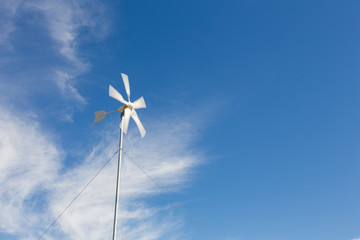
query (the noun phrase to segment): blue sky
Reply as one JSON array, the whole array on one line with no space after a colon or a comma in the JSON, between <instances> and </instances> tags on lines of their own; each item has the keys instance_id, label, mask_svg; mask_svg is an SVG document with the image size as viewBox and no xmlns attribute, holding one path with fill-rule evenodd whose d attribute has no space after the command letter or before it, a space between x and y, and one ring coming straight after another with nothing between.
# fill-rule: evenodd
<instances>
[{"instance_id":1,"label":"blue sky","mask_svg":"<svg viewBox=\"0 0 360 240\"><path fill-rule=\"evenodd\" d=\"M117 149L119 117L115 113L93 126L94 112L100 110L110 111L119 107L119 103L108 96L108 84L113 85L121 94L126 95L120 73L129 75L132 101L143 95L148 108L137 112L148 134L142 139L132 121L123 148L149 172L204 228L216 240L281 240L296 239L360 240L359 146L360 142L360 47L359 16L360 5L359 1L213 1L87 1L16 0L0 2L0 239L36 239ZM124 156L122 199L125 239L208 239L206 235ZM114 159L47 235L45 239L111 239L116 167Z\"/></svg>"}]
</instances>

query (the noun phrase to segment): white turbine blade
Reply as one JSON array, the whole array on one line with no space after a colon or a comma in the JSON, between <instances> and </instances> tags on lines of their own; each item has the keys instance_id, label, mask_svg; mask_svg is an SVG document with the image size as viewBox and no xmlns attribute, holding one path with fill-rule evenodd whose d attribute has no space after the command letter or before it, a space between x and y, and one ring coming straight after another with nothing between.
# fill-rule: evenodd
<instances>
[{"instance_id":1,"label":"white turbine blade","mask_svg":"<svg viewBox=\"0 0 360 240\"><path fill-rule=\"evenodd\" d=\"M131 110L128 108L127 107L124 111L124 115L123 120L124 121L123 128L124 133L126 134L127 132L128 127L131 113ZM122 122L121 125L119 126L122 126Z\"/></svg>"},{"instance_id":2,"label":"white turbine blade","mask_svg":"<svg viewBox=\"0 0 360 240\"><path fill-rule=\"evenodd\" d=\"M128 101L130 101L130 87L128 77L126 74L122 73L121 74L124 84L125 88L128 98Z\"/></svg>"},{"instance_id":3,"label":"white turbine blade","mask_svg":"<svg viewBox=\"0 0 360 240\"><path fill-rule=\"evenodd\" d=\"M110 85L109 86L109 96L123 103L123 104L127 104L127 103L119 92L114 88Z\"/></svg>"},{"instance_id":4,"label":"white turbine blade","mask_svg":"<svg viewBox=\"0 0 360 240\"><path fill-rule=\"evenodd\" d=\"M142 137L144 137L146 133L146 131L143 126L135 110L134 109L131 113L131 116L134 120L139 130Z\"/></svg>"},{"instance_id":5,"label":"white turbine blade","mask_svg":"<svg viewBox=\"0 0 360 240\"><path fill-rule=\"evenodd\" d=\"M133 105L134 109L146 108L146 105L143 97L140 98L133 102Z\"/></svg>"},{"instance_id":6,"label":"white turbine blade","mask_svg":"<svg viewBox=\"0 0 360 240\"><path fill-rule=\"evenodd\" d=\"M103 110L95 112L95 119L93 123L94 124L102 120L103 120L103 119L106 115L107 113Z\"/></svg>"}]
</instances>

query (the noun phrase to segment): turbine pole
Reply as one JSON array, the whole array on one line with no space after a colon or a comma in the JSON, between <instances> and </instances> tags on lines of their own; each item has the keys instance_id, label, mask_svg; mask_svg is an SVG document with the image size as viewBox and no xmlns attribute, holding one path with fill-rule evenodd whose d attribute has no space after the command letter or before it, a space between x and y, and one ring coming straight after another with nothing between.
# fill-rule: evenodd
<instances>
[{"instance_id":1,"label":"turbine pole","mask_svg":"<svg viewBox=\"0 0 360 240\"><path fill-rule=\"evenodd\" d=\"M113 235L113 240L116 240L116 235L117 219L118 205L119 195L120 181L121 167L122 149L123 130L124 124L124 112L122 109L121 114L121 123L120 134L119 147L118 160L117 179L116 191L115 206L114 216Z\"/></svg>"}]
</instances>

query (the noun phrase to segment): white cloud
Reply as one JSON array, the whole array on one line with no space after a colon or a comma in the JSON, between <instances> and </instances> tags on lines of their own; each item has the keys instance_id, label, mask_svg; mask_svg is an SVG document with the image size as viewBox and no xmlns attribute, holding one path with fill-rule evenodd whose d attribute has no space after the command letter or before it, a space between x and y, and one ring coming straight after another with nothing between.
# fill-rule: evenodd
<instances>
[{"instance_id":1,"label":"white cloud","mask_svg":"<svg viewBox=\"0 0 360 240\"><path fill-rule=\"evenodd\" d=\"M0 21L0 29L1 27L0 36L0 45L8 49L12 49L12 46L9 40L9 36L15 29L15 20L16 14L21 2L21 0L15 0L11 1L1 1L0 4L0 12L1 16Z\"/></svg>"},{"instance_id":2,"label":"white cloud","mask_svg":"<svg viewBox=\"0 0 360 240\"><path fill-rule=\"evenodd\" d=\"M60 167L60 159L61 155L56 146L47 135L41 132L36 122L27 122L3 109L0 109L0 186L0 211L2 216L0 219L0 230L5 232L17 234L23 234L23 228L28 229L35 226L39 221L40 212L32 212L32 206L37 203L36 199L53 183L54 177ZM41 208L36 211L42 211Z\"/></svg>"},{"instance_id":3,"label":"white cloud","mask_svg":"<svg viewBox=\"0 0 360 240\"><path fill-rule=\"evenodd\" d=\"M58 52L74 65L75 65L79 72L87 71L90 65L85 59L80 58L77 51L80 40L79 36L84 28L99 30L97 31L91 31L95 38L103 38L107 33L108 26L107 23L101 15L104 13L104 6L96 1L78 1L56 0L38 0L26 4L28 8L32 8L43 13L50 36L56 43Z\"/></svg>"},{"instance_id":4,"label":"white cloud","mask_svg":"<svg viewBox=\"0 0 360 240\"><path fill-rule=\"evenodd\" d=\"M67 73L62 71L56 71L56 82L62 94L67 95L81 103L85 105L86 101L82 95L80 95L78 91L73 85L74 78Z\"/></svg>"},{"instance_id":5,"label":"white cloud","mask_svg":"<svg viewBox=\"0 0 360 240\"><path fill-rule=\"evenodd\" d=\"M117 150L117 134L108 132L101 141L83 161L71 169L62 169L61 160L64 156L63 151L59 149L50 135L44 134L44 129L31 119L22 119L3 109L0 119L1 136L0 149L1 162L0 173L0 211L2 215L0 222L0 232L11 234L19 239L36 239L48 225L67 205L112 154ZM125 140L124 150L130 155L160 184L170 191L180 191L191 178L194 167L200 163L201 157L192 151L190 145L195 138L196 126L177 122L167 123L166 118L150 125L145 122L149 134L142 140L133 123ZM167 239L175 238L182 223L181 218L173 214L174 207L171 202L165 206L148 205L144 199L162 193L133 163L124 156L124 169L122 173L122 192L120 200L123 208L124 232L126 239L142 239L146 240L157 239L169 235ZM47 239L101 239L105 236L111 236L112 228L116 173L116 159L114 159L103 171L58 222L47 234ZM28 233L33 233L31 238Z\"/></svg>"},{"instance_id":6,"label":"white cloud","mask_svg":"<svg viewBox=\"0 0 360 240\"><path fill-rule=\"evenodd\" d=\"M104 12L104 7L96 1L78 1L56 0L38 0L27 4L27 8L32 8L43 13L50 36L54 40L57 51L69 62L70 70L67 68L57 68L54 79L62 94L83 104L86 102L75 87L76 77L85 72L88 71L91 65L86 59L80 57L78 51L78 47L81 41L80 37L81 33L86 28L90 30L95 38L103 38L107 32L108 25L102 16ZM96 30L103 29L100 31L94 31L95 28Z\"/></svg>"},{"instance_id":7,"label":"white cloud","mask_svg":"<svg viewBox=\"0 0 360 240\"><path fill-rule=\"evenodd\" d=\"M106 14L107 9L101 2L92 0L79 1L63 0L35 0L29 1L15 0L13 1L0 1L0 12L1 16L0 25L0 51L5 49L0 60L1 73L0 80L0 95L13 95L7 90L15 88L12 83L16 80L16 85L22 85L21 91L30 93L44 89L58 88L61 95L68 100L64 108L67 113L61 114L68 117L62 120L72 122L73 109L82 107L87 103L78 88L79 77L91 69L91 63L82 54L79 48L84 41L98 41L103 39L109 31L109 21ZM35 55L16 51L20 49L31 49L26 52L42 52ZM35 41L42 41L38 45ZM13 38L17 36L22 36L17 39ZM16 91L21 90L17 87ZM17 34L12 35L15 31ZM29 40L25 39L29 36Z\"/></svg>"}]
</instances>

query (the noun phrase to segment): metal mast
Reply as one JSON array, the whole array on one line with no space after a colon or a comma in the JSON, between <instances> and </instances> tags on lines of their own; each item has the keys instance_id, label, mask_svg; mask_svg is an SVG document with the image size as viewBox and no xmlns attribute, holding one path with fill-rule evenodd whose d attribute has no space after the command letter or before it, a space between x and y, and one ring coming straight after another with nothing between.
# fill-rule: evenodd
<instances>
[{"instance_id":1,"label":"metal mast","mask_svg":"<svg viewBox=\"0 0 360 240\"><path fill-rule=\"evenodd\" d=\"M114 218L113 231L113 240L116 240L116 234L117 222L118 204L119 196L120 182L121 166L122 160L121 162L122 156L122 149L123 131L124 120L123 122L124 114L124 113L122 110L121 115L121 121L120 134L119 147L118 160L117 179L116 191L115 204Z\"/></svg>"}]
</instances>

